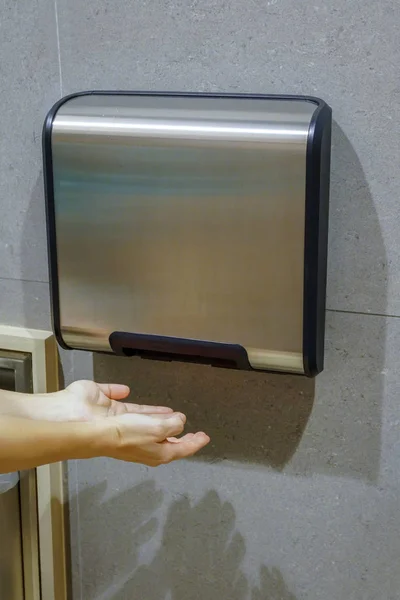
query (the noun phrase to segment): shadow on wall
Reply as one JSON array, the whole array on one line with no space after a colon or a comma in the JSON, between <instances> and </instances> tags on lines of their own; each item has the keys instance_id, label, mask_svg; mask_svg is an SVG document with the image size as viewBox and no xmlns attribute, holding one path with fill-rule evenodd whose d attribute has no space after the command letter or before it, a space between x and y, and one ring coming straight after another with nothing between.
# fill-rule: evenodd
<instances>
[{"instance_id":1,"label":"shadow on wall","mask_svg":"<svg viewBox=\"0 0 400 600\"><path fill-rule=\"evenodd\" d=\"M330 314L327 322L326 339L327 355L326 370L317 380L316 403L303 449L310 459L299 466L299 471L331 473L366 479L376 483L379 473L381 447L382 409L385 385L385 364L386 320L382 318ZM334 299L339 298L340 308L345 311L347 301L351 302L353 291L361 307L378 307L378 312L383 315L387 309L387 291L388 281L386 251L379 221L372 196L360 161L352 145L338 124L334 122L333 133L331 199L328 274L328 306L335 310Z\"/></svg>"},{"instance_id":2,"label":"shadow on wall","mask_svg":"<svg viewBox=\"0 0 400 600\"><path fill-rule=\"evenodd\" d=\"M384 315L387 311L388 266L385 246L379 219L364 171L356 152L343 130L334 121L332 133L332 161L328 271L327 305L329 309L346 309L347 302L351 311L361 311Z\"/></svg>"},{"instance_id":3,"label":"shadow on wall","mask_svg":"<svg viewBox=\"0 0 400 600\"><path fill-rule=\"evenodd\" d=\"M220 600L225 598L231 600L266 600L278 598L282 600L296 600L286 586L280 571L262 566L260 572L260 584L251 589L241 567L245 554L245 543L241 534L235 530L235 513L231 503L222 503L216 492L209 492L197 505L192 506L187 496L173 503L169 510L159 551L149 565L139 567L131 579L115 594L110 597L114 600L127 600L135 597L140 589L140 596L149 600L189 600L201 597L210 600Z\"/></svg>"},{"instance_id":4,"label":"shadow on wall","mask_svg":"<svg viewBox=\"0 0 400 600\"><path fill-rule=\"evenodd\" d=\"M228 599L233 600L295 600L295 596L288 589L279 570L261 566L257 585L250 585L242 569L242 563L245 556L245 543L241 534L236 530L234 509L230 503L223 503L215 491L208 492L198 504L193 505L185 495L171 504L160 540L159 549L147 565L138 565L141 548L157 533L157 521L153 514L162 502L162 493L156 490L154 482L147 481L128 491L102 502L101 497L106 489L105 485L94 486L80 493L79 502L84 512L80 516L85 532L85 538L90 540L91 551L86 554L83 563L84 597L88 600L133 600L141 598L148 600L189 600L201 597L210 600ZM113 549L116 527L119 532L118 564L113 563ZM127 494L135 500L130 511L127 515ZM120 514L121 524L116 523L116 514ZM106 518L111 510L112 519Z\"/></svg>"},{"instance_id":5,"label":"shadow on wall","mask_svg":"<svg viewBox=\"0 0 400 600\"><path fill-rule=\"evenodd\" d=\"M84 599L91 600L109 599L113 597L111 591L113 587L119 588L121 580L128 579L138 565L142 546L155 536L158 528L158 522L154 515L156 510L160 508L163 500L163 493L156 489L154 482L145 481L105 501L103 497L107 489L107 482L103 481L96 486L87 487L71 500L79 502L79 528L75 533L78 539L71 539L71 544L79 544L81 535L89 546L88 550L84 545L79 552L74 552L77 562L71 566L78 573L82 570L80 577L84 586Z\"/></svg>"}]
</instances>

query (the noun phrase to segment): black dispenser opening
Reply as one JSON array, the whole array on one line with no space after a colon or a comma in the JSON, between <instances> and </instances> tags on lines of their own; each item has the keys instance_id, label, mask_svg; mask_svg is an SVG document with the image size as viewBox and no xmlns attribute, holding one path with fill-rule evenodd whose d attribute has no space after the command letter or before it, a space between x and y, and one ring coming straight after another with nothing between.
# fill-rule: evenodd
<instances>
[{"instance_id":1,"label":"black dispenser opening","mask_svg":"<svg viewBox=\"0 0 400 600\"><path fill-rule=\"evenodd\" d=\"M217 367L246 370L252 370L245 349L239 345L235 345L170 337L122 332L115 332L110 335L109 341L111 349L115 354L128 357L137 356L141 358L168 362L174 361L204 364Z\"/></svg>"}]
</instances>

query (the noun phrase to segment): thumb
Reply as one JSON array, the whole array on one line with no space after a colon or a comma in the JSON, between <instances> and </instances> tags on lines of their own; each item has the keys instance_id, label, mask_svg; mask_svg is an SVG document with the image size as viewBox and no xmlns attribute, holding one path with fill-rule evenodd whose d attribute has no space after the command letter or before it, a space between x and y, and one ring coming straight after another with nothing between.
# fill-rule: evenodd
<instances>
[{"instance_id":1,"label":"thumb","mask_svg":"<svg viewBox=\"0 0 400 600\"><path fill-rule=\"evenodd\" d=\"M174 414L165 418L157 418L153 417L154 425L153 424L154 441L161 442L165 440L169 437L177 436L183 432L186 419L185 415L181 413L174 413Z\"/></svg>"},{"instance_id":2,"label":"thumb","mask_svg":"<svg viewBox=\"0 0 400 600\"><path fill-rule=\"evenodd\" d=\"M182 413L173 413L167 417L164 415L161 417L141 414L139 413L125 413L111 418L118 428L119 434L124 438L131 443L139 443L160 442L164 441L167 437L172 437L178 435L183 431L186 418Z\"/></svg>"}]
</instances>

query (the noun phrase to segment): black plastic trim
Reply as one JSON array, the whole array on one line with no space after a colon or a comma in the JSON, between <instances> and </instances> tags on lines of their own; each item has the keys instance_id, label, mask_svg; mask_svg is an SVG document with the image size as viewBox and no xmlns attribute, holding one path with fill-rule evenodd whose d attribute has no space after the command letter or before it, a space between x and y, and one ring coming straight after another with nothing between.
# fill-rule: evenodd
<instances>
[{"instance_id":1,"label":"black plastic trim","mask_svg":"<svg viewBox=\"0 0 400 600\"><path fill-rule=\"evenodd\" d=\"M43 127L42 137L43 168L45 201L46 207L47 241L48 257L48 261L52 323L53 330L58 343L63 349L72 349L63 340L61 331L60 310L58 278L58 268L55 213L54 194L53 159L52 158L52 131L54 119L60 107L76 95L70 95L59 100L50 110L46 116Z\"/></svg>"},{"instance_id":2,"label":"black plastic trim","mask_svg":"<svg viewBox=\"0 0 400 600\"><path fill-rule=\"evenodd\" d=\"M330 176L331 146L332 111L328 105L321 101L311 120L308 137L306 159L306 196L305 219L304 278L303 333L303 360L305 376L314 377L324 369L324 353L325 331L327 264Z\"/></svg>"},{"instance_id":3,"label":"black plastic trim","mask_svg":"<svg viewBox=\"0 0 400 600\"><path fill-rule=\"evenodd\" d=\"M169 361L176 360L183 362L190 362L203 363L221 367L248 370L252 370L246 351L241 345L218 343L172 337L121 332L113 332L109 338L111 348L115 354L125 356L138 356L146 358Z\"/></svg>"},{"instance_id":4,"label":"black plastic trim","mask_svg":"<svg viewBox=\"0 0 400 600\"><path fill-rule=\"evenodd\" d=\"M328 219L331 121L331 109L322 99L310 96L252 94L127 91L80 91L79 92L63 97L49 111L44 122L42 139L46 209L49 272L53 330L59 345L65 349L73 349L63 341L61 329L58 278L57 245L55 225L54 186L52 152L52 129L54 119L60 107L68 101L77 97L89 95L118 95L196 97L306 101L316 104L316 109L309 128L307 148L304 271L303 358L305 374L311 378L323 369L324 347L326 286ZM239 349L245 352L247 365L239 368L250 368L245 350L241 347L209 342L200 343L196 342L197 351L209 351L217 346ZM144 336L155 340L171 339L186 351L194 349L189 340L181 340L177 338L160 338L160 336ZM116 332L110 336L114 345L120 345L115 340L115 335L139 336L139 334L124 334ZM183 353L174 351L175 356ZM245 364L240 360L238 364Z\"/></svg>"}]
</instances>

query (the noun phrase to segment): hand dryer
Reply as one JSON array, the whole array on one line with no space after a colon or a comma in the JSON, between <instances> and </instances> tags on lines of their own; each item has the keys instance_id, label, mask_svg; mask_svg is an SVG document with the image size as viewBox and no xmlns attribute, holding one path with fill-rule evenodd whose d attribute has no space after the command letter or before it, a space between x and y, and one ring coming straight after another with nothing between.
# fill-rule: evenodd
<instances>
[{"instance_id":1,"label":"hand dryer","mask_svg":"<svg viewBox=\"0 0 400 600\"><path fill-rule=\"evenodd\" d=\"M63 98L49 111L42 131L53 327L61 347L157 359L202 362L234 368L279 371L314 376L323 369L331 132L331 108L321 100L313 97L133 92L84 92Z\"/></svg>"}]
</instances>

